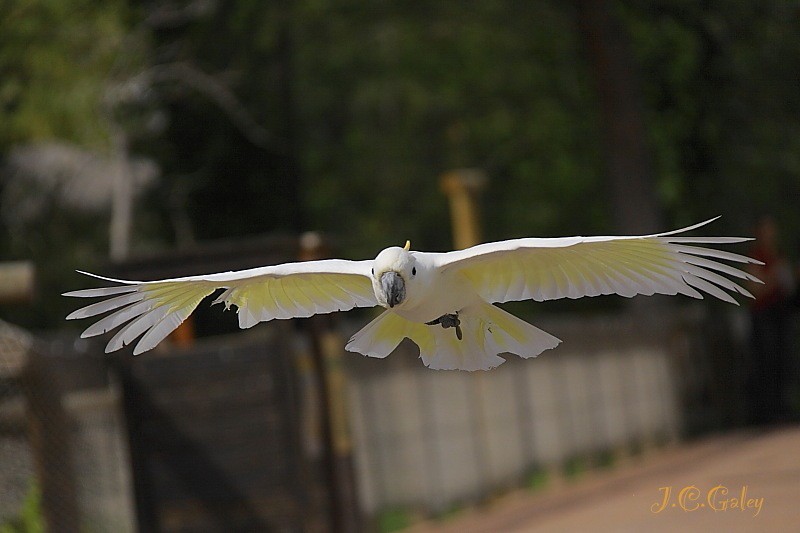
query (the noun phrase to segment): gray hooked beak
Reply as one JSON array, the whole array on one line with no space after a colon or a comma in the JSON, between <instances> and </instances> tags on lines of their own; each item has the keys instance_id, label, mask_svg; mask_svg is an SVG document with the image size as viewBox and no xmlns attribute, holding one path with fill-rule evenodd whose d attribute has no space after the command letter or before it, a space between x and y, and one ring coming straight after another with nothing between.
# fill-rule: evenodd
<instances>
[{"instance_id":1,"label":"gray hooked beak","mask_svg":"<svg viewBox=\"0 0 800 533\"><path fill-rule=\"evenodd\" d=\"M390 308L401 303L405 298L405 285L404 280L396 271L388 271L381 275L380 282L381 287L386 297L386 301Z\"/></svg>"}]
</instances>

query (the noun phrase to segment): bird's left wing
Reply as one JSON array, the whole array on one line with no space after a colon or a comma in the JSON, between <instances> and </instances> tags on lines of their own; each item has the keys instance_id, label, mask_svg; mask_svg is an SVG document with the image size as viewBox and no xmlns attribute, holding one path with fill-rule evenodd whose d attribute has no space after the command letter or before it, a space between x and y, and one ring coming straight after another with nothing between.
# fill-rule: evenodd
<instances>
[{"instance_id":1,"label":"bird's left wing","mask_svg":"<svg viewBox=\"0 0 800 533\"><path fill-rule=\"evenodd\" d=\"M74 311L66 319L79 319L112 312L83 331L82 338L99 335L123 325L107 344L106 352L116 351L142 335L133 352L137 354L153 348L188 317L202 299L219 289L225 289L215 301L238 307L239 327L248 328L262 321L310 316L315 314L349 310L355 307L371 307L377 305L370 279L371 261L353 261L332 259L278 265L239 271L145 282L136 282L85 274L121 285L68 292L64 296L83 297L100 297L105 299Z\"/></svg>"},{"instance_id":2,"label":"bird's left wing","mask_svg":"<svg viewBox=\"0 0 800 533\"><path fill-rule=\"evenodd\" d=\"M697 228L716 219L711 220L676 231L646 236L543 238L518 239L479 245L464 250L434 255L434 261L440 269L458 269L483 299L492 303L532 299L537 301L614 294L630 297L639 294L681 294L702 299L702 291L727 302L738 303L727 291L753 297L746 289L723 275L759 283L758 278L720 261L760 264L755 260L738 254L692 245L735 243L751 239L735 237L687 237L675 235Z\"/></svg>"}]
</instances>

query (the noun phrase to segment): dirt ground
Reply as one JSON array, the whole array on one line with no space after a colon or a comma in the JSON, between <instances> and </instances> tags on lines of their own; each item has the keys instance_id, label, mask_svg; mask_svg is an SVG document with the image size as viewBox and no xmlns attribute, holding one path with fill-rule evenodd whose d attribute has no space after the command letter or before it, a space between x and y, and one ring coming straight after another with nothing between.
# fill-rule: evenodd
<instances>
[{"instance_id":1,"label":"dirt ground","mask_svg":"<svg viewBox=\"0 0 800 533\"><path fill-rule=\"evenodd\" d=\"M735 531L800 531L800 426L790 426L759 432L742 432L713 437L697 442L651 452L608 471L593 472L582 477L539 492L519 491L478 509L467 511L445 521L424 523L408 529L407 533L569 532L577 531L612 532Z\"/></svg>"}]
</instances>

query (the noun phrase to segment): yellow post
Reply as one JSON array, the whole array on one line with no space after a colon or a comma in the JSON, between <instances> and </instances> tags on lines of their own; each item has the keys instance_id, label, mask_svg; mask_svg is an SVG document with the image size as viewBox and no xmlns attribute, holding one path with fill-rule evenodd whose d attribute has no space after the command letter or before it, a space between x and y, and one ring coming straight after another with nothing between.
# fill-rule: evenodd
<instances>
[{"instance_id":1,"label":"yellow post","mask_svg":"<svg viewBox=\"0 0 800 533\"><path fill-rule=\"evenodd\" d=\"M462 249L479 244L482 240L478 200L480 192L486 187L488 181L485 173L478 169L456 169L443 174L440 186L449 199L453 232L453 244L455 249ZM479 444L475 459L482 482L487 484L493 477L488 459L491 443L489 437L485 399L486 395L486 385L481 371L470 375L474 401L475 437Z\"/></svg>"},{"instance_id":2,"label":"yellow post","mask_svg":"<svg viewBox=\"0 0 800 533\"><path fill-rule=\"evenodd\" d=\"M454 246L457 249L467 248L481 242L480 221L478 203L479 193L485 188L487 181L485 173L478 169L456 169L443 174L441 178L441 188L448 197L450 204Z\"/></svg>"}]
</instances>

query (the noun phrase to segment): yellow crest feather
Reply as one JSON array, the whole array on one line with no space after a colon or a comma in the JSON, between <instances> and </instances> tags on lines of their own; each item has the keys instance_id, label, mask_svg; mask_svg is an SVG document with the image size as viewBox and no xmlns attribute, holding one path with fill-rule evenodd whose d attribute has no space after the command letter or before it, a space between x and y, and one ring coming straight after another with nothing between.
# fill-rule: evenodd
<instances>
[{"instance_id":1,"label":"yellow crest feather","mask_svg":"<svg viewBox=\"0 0 800 533\"><path fill-rule=\"evenodd\" d=\"M404 250L409 251L410 249L411 243L410 245L410 240L407 240L404 247Z\"/></svg>"}]
</instances>

